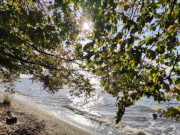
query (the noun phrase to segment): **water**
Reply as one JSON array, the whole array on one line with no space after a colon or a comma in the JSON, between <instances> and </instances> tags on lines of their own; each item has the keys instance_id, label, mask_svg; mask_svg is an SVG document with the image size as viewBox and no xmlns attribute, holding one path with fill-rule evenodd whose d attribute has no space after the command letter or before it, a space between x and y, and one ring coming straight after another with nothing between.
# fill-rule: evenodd
<instances>
[{"instance_id":1,"label":"water","mask_svg":"<svg viewBox=\"0 0 180 135\"><path fill-rule=\"evenodd\" d=\"M156 103L151 99L144 98L137 102L136 105L127 108L125 113L120 124L116 125L115 123L115 119L117 108L115 105L115 99L111 95L105 94L95 96L91 98L86 101L82 96L82 98L74 97L69 96L69 92L70 88L66 87L58 92L54 94L51 94L41 89L40 85L36 83L33 84L28 78L23 78L21 82L16 82L16 92L15 97L25 101L47 111L52 112L56 116L62 119L98 135L114 135L118 134L123 135L134 135L141 131L146 134L161 135L180 135L180 122L175 122L177 121L171 119L159 118L153 121L152 114L157 112L155 110L159 108L166 108L167 104L163 103L160 105ZM176 107L179 103L173 101L172 105ZM96 87L97 91L100 91L101 87Z\"/></svg>"}]
</instances>

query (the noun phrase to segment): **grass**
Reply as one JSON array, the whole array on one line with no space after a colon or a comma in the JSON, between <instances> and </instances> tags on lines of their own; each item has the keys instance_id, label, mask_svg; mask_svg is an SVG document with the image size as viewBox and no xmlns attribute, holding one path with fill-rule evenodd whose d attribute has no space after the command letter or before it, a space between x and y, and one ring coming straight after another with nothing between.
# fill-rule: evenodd
<instances>
[{"instance_id":1,"label":"grass","mask_svg":"<svg viewBox=\"0 0 180 135\"><path fill-rule=\"evenodd\" d=\"M3 107L5 105L10 106L11 102L11 99L9 95L7 94L6 94L3 99L2 103L1 104Z\"/></svg>"}]
</instances>

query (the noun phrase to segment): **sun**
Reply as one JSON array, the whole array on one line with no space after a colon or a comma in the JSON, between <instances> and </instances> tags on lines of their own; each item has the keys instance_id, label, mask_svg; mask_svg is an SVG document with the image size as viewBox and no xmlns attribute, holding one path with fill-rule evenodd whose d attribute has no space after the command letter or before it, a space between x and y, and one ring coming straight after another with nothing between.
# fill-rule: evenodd
<instances>
[{"instance_id":1,"label":"sun","mask_svg":"<svg viewBox=\"0 0 180 135\"><path fill-rule=\"evenodd\" d=\"M90 27L88 23L86 21L83 25L83 29L86 30L90 29Z\"/></svg>"},{"instance_id":2,"label":"sun","mask_svg":"<svg viewBox=\"0 0 180 135\"><path fill-rule=\"evenodd\" d=\"M80 26L81 24L81 29L83 33L92 33L93 24L91 20L87 17L82 17L80 21L81 21Z\"/></svg>"}]
</instances>

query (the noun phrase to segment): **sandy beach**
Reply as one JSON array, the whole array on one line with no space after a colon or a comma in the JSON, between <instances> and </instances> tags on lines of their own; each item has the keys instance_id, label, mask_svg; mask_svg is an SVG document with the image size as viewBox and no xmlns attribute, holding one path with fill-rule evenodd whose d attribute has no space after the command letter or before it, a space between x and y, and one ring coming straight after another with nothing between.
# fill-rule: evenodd
<instances>
[{"instance_id":1,"label":"sandy beach","mask_svg":"<svg viewBox=\"0 0 180 135\"><path fill-rule=\"evenodd\" d=\"M10 106L1 107L0 112L0 135L7 134L17 133L16 134L23 132L26 134L30 134L33 133L33 135L39 135L43 134L52 135L91 135L93 134L89 132L64 121L56 117L52 114L48 112L42 110L36 107L26 103L23 101L15 99L12 95L11 104ZM6 124L6 116L8 111L14 113L17 118L17 123L16 123L9 125ZM1 92L0 93L0 102L2 102L3 98L4 95L5 97L5 93Z\"/></svg>"}]
</instances>

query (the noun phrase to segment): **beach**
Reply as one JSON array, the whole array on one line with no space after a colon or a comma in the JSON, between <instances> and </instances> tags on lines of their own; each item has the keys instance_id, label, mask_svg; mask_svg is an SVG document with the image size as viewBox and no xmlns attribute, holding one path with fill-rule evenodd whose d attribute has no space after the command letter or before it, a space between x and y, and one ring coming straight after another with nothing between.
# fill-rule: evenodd
<instances>
[{"instance_id":1,"label":"beach","mask_svg":"<svg viewBox=\"0 0 180 135\"><path fill-rule=\"evenodd\" d=\"M22 78L20 82L16 82L15 90L15 94L12 95L13 97L11 108L16 108L12 111L13 113L15 109L15 114L18 119L17 124L11 125L5 125L9 130L18 131L17 129L30 129L30 131L38 131L39 134L59 134L67 134L89 134L91 133L97 135L136 135L143 132L146 135L178 135L180 130L179 122L172 119L168 119L161 117L156 118L158 119L153 119L152 114L154 114L158 108L164 108L169 104L165 103L159 104L155 102L150 97L149 99L144 97L133 106L126 108L126 112L119 124L115 124L115 120L117 108L115 105L115 100L112 96L107 94L97 95L84 101L85 97L74 97L70 96L69 91L72 89L67 86L65 86L60 90L54 94L48 92L42 89L38 83L32 83L32 81L27 78ZM0 132L1 131L6 133L5 128L3 128L0 120ZM180 103L176 102L171 102L171 106L176 107ZM101 91L101 87L95 89L97 92ZM0 115L5 118L4 113ZM37 110L46 110L40 112ZM21 121L25 123L21 125ZM5 90L3 87L0 90ZM70 125L66 123L70 123L71 127Z\"/></svg>"},{"instance_id":2,"label":"beach","mask_svg":"<svg viewBox=\"0 0 180 135\"><path fill-rule=\"evenodd\" d=\"M8 134L5 132L11 133L9 134L15 133L25 132L27 135L29 131L29 134L33 133L33 135L39 134L56 135L91 135L93 134L89 132L71 124L54 116L52 113L48 112L47 112L36 107L26 103L23 101L16 99L12 96L11 99L11 104L12 105L8 106L1 107L0 112L0 135L6 133L4 134ZM17 123L11 124L12 125L7 125L5 121L6 121L6 114L8 111L12 112L17 118ZM6 94L7 93L0 92L0 99L2 103L3 98Z\"/></svg>"}]
</instances>

